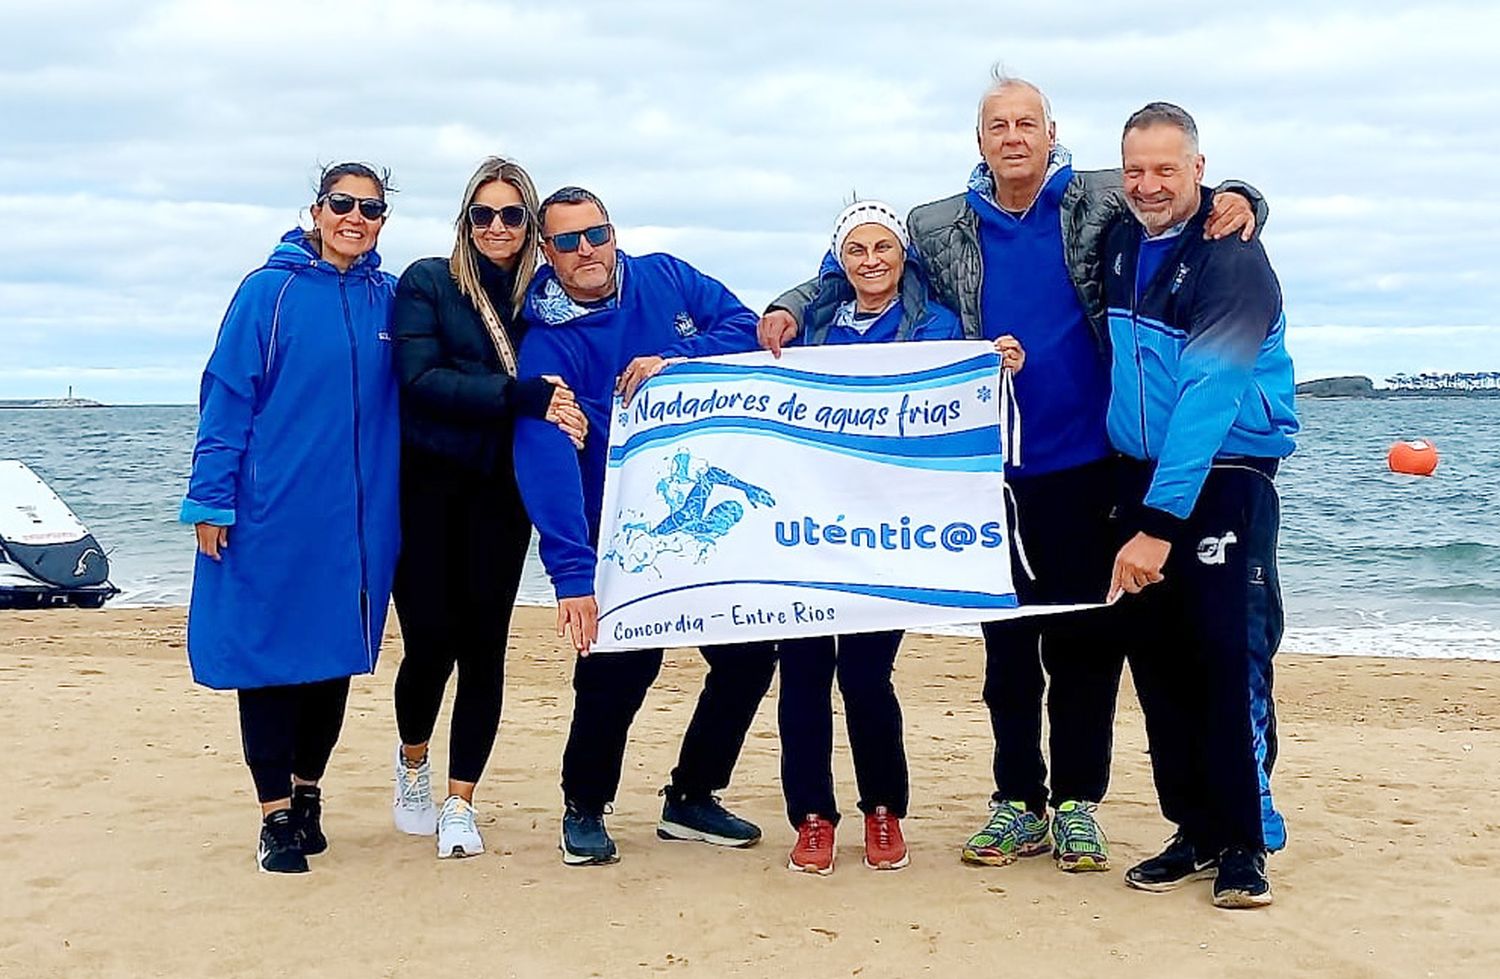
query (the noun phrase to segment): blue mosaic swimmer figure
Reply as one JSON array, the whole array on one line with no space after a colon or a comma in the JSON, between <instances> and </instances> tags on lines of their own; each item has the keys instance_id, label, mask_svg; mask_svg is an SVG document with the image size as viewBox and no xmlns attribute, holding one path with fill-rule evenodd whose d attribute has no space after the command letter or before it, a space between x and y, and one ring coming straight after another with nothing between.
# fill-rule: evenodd
<instances>
[{"instance_id":1,"label":"blue mosaic swimmer figure","mask_svg":"<svg viewBox=\"0 0 1500 979\"><path fill-rule=\"evenodd\" d=\"M671 512L650 531L656 537L680 532L688 534L703 544L709 544L725 535L743 516L744 508L738 501L726 500L704 511L715 487L723 486L743 492L751 506L774 506L776 500L764 489L740 480L721 468L709 465L695 475L692 471L692 456L685 450L680 450L673 456L671 472L658 483L658 491ZM689 487L684 494L683 486Z\"/></svg>"},{"instance_id":2,"label":"blue mosaic swimmer figure","mask_svg":"<svg viewBox=\"0 0 1500 979\"><path fill-rule=\"evenodd\" d=\"M744 516L745 506L736 500L724 500L709 508L708 503L716 487L723 486L743 493L751 506L775 506L775 500L767 490L741 480L719 467L703 464L700 470L694 471L694 459L687 450L678 450L672 458L670 469L657 484L657 490L669 510L668 515L653 526L643 522L626 523L622 528L623 546L615 545L606 557L617 560L626 572L636 573L654 565L658 555L670 552L681 553L684 549L680 535L687 537L698 546L696 561L703 561L715 542L726 535Z\"/></svg>"}]
</instances>

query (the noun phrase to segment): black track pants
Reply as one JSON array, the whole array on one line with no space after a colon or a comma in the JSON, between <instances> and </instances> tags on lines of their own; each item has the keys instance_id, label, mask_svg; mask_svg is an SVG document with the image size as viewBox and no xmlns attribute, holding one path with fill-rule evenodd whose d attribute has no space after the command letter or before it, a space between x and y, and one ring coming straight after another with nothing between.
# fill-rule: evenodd
<instances>
[{"instance_id":1,"label":"black track pants","mask_svg":"<svg viewBox=\"0 0 1500 979\"><path fill-rule=\"evenodd\" d=\"M600 811L613 800L618 789L630 726L662 665L662 649L600 653L576 658L573 679L574 709L562 767L562 787L565 799L588 811ZM702 797L727 787L752 719L770 684L776 668L775 643L745 643L701 648L710 667L671 776L672 786L687 797Z\"/></svg>"},{"instance_id":2,"label":"black track pants","mask_svg":"<svg viewBox=\"0 0 1500 979\"><path fill-rule=\"evenodd\" d=\"M1255 460L1260 464L1215 464L1182 533L1173 542L1161 582L1121 601L1119 608L1131 616L1131 667L1145 719L1156 787L1164 816L1204 853L1234 845L1275 850L1285 845L1285 825L1270 796L1270 774L1277 754L1271 660L1282 636L1283 616L1276 557L1280 504L1270 475L1275 467L1272 460ZM1125 482L1123 499L1139 501L1150 471L1141 464Z\"/></svg>"},{"instance_id":3,"label":"black track pants","mask_svg":"<svg viewBox=\"0 0 1500 979\"><path fill-rule=\"evenodd\" d=\"M897 631L787 640L780 644L781 683L777 707L782 751L781 771L788 818L795 828L808 814L817 814L836 823L839 819L832 774L833 726L831 695L835 676L843 699L848 734L859 793L858 809L867 814L884 805L896 817L906 817L909 799L909 783L900 707L891 678L902 633Z\"/></svg>"},{"instance_id":4,"label":"black track pants","mask_svg":"<svg viewBox=\"0 0 1500 979\"><path fill-rule=\"evenodd\" d=\"M1112 609L984 623L986 658L984 693L995 739L994 772L996 800L1021 800L1038 815L1062 800L1100 801L1108 788L1114 714L1125 650L1111 626ZM1013 559L1013 577L1021 603L1077 604L1101 602L1105 598L1115 549L1108 515L1113 504L1113 461L1106 460L1052 473L1013 481L1017 529L1036 579L1029 580L1018 561ZM1050 728L1051 787L1042 750L1042 714L1044 695Z\"/></svg>"}]
</instances>

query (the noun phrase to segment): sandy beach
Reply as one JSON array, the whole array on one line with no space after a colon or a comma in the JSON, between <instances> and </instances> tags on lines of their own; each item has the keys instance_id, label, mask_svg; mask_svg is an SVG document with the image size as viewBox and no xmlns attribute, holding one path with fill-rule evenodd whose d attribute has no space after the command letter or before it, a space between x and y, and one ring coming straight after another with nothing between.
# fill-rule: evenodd
<instances>
[{"instance_id":1,"label":"sandy beach","mask_svg":"<svg viewBox=\"0 0 1500 979\"><path fill-rule=\"evenodd\" d=\"M490 853L472 860L437 862L431 840L398 836L390 826L388 761L395 733L389 689L401 648L393 631L376 676L356 678L342 741L324 784L330 849L304 877L256 874L252 860L259 816L240 753L234 696L194 687L185 666L183 609L0 614L0 750L11 800L0 823L0 976L499 976L750 975L895 977L1030 974L1400 977L1500 974L1500 809L1500 663L1284 655L1277 661L1281 752L1275 787L1292 832L1290 847L1270 862L1277 904L1260 913L1215 910L1205 883L1162 896L1128 891L1120 871L1157 850L1169 831L1154 803L1139 711L1128 683L1121 697L1113 789L1099 816L1112 838L1114 867L1108 874L1064 876L1044 857L993 870L961 866L957 849L986 813L990 738L980 692L981 647L973 640L909 636L897 669L912 769L911 867L896 874L862 868L858 821L843 824L837 873L820 879L784 870L792 833L781 812L773 700L763 704L725 802L766 829L766 842L746 852L658 841L653 833L663 785L703 672L695 652L673 652L638 721L611 827L624 859L611 868L566 869L559 860L557 770L570 707L569 654L551 634L551 610L523 609L516 618L502 731L477 803ZM852 776L841 730L836 768L844 811L855 812ZM441 772L446 733L433 749Z\"/></svg>"}]
</instances>

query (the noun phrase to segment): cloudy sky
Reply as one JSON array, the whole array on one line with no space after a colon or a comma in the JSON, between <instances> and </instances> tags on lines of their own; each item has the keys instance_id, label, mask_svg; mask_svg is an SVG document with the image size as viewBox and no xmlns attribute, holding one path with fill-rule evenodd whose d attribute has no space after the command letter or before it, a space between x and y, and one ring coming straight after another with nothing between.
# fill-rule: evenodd
<instances>
[{"instance_id":1,"label":"cloudy sky","mask_svg":"<svg viewBox=\"0 0 1500 979\"><path fill-rule=\"evenodd\" d=\"M319 162L365 158L392 167L400 192L379 249L389 270L449 249L459 194L475 162L494 151L520 158L543 190L580 182L606 198L627 251L670 250L723 280L754 308L813 271L839 208L852 192L907 207L959 191L974 161L974 105L996 60L1050 92L1061 140L1083 168L1116 166L1122 119L1145 101L1162 98L1185 105L1199 120L1209 180L1244 177L1265 191L1274 212L1264 239L1283 284L1299 376L1500 368L1500 74L1492 43L1500 34L1500 4L1281 3L1154 7L943 2L522 2L50 2L0 3L0 399L76 393L110 402L188 402L233 286L305 212Z\"/></svg>"}]
</instances>

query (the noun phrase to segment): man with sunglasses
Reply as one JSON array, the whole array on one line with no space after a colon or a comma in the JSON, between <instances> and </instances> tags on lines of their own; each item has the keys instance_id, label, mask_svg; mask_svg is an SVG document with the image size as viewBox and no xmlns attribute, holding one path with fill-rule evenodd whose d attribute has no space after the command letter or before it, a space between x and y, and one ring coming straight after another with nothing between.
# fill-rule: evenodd
<instances>
[{"instance_id":1,"label":"man with sunglasses","mask_svg":"<svg viewBox=\"0 0 1500 979\"><path fill-rule=\"evenodd\" d=\"M558 597L558 633L568 635L578 653L573 678L575 705L561 770L565 805L561 844L566 865L609 864L619 858L603 820L618 788L629 727L662 663L662 649L589 656L599 619L593 584L610 420L615 393L633 394L635 386L671 359L754 350L757 317L718 282L671 255L628 256L618 250L604 203L585 189L567 186L542 201L538 217L547 262L533 280L523 311L530 326L520 352L521 374L561 376L589 420L588 435L580 452L556 426L525 417L516 421L515 464L521 494L540 537L540 553ZM760 841L759 827L728 812L713 794L727 785L750 724L775 672L775 644L759 643L702 649L710 668L668 786L658 836L741 848Z\"/></svg>"}]
</instances>

